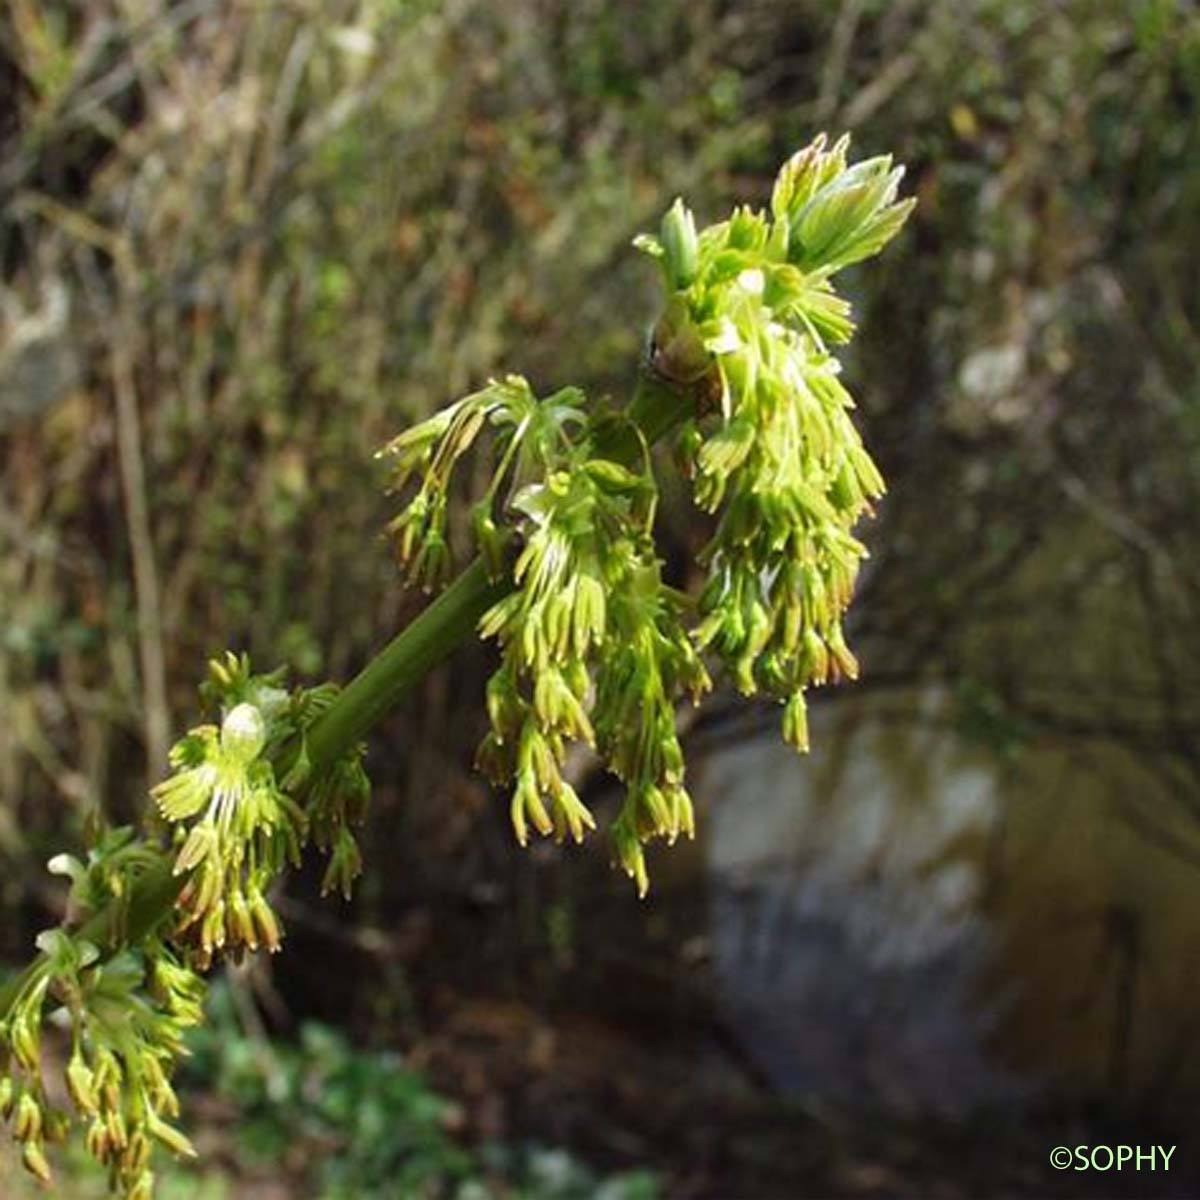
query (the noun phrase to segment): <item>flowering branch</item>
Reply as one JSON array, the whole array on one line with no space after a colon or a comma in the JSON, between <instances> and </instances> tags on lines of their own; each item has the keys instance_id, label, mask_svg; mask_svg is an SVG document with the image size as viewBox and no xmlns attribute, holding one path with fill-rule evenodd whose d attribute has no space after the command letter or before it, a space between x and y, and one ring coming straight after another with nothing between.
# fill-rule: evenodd
<instances>
[{"instance_id":1,"label":"flowering branch","mask_svg":"<svg viewBox=\"0 0 1200 1200\"><path fill-rule=\"evenodd\" d=\"M883 480L860 440L831 347L848 342L854 326L830 279L840 268L876 254L904 223L913 201L895 201L902 170L883 157L848 166L846 138L828 150L820 137L783 166L767 213L743 208L701 232L680 200L637 246L658 261L665 294L647 365L629 406L616 411L569 387L542 398L519 375L492 382L400 435L387 447L398 490L417 485L391 527L397 557L412 583L439 590L453 573L447 525L450 480L458 461L489 433L496 459L489 486L470 516L477 558L346 687L287 688L283 673L255 674L245 656L215 659L199 692L210 721L191 730L171 751L172 774L151 792L167 834L102 829L83 860L59 854L49 869L70 879L71 918L38 938L39 957L0 993L0 1116L10 1120L28 1170L49 1181L45 1144L65 1137L73 1116L50 1102L41 1071L40 1040L47 1007L61 1010L72 1041L65 1082L90 1153L108 1167L113 1194L147 1200L153 1191L152 1148L192 1155L169 1078L188 1027L203 1019L204 973L216 958L279 948L283 929L268 900L274 882L312 844L328 857L323 887L348 897L362 863L355 836L370 800L362 740L404 693L460 644L477 635L497 643L501 659L485 695L490 727L477 763L492 781L509 789L511 821L521 844L533 833L581 840L597 823L561 770L571 742L589 744L625 787L625 799L609 830L617 860L646 894L646 842L693 835L694 818L675 721L676 704L711 688L709 665L727 674L743 694L764 692L782 702L784 737L807 750L806 689L858 674L841 626L865 549L852 530L883 491ZM695 600L666 585L654 542L658 484L649 447L669 435L698 507L719 517L701 560L708 579Z\"/></svg>"}]
</instances>

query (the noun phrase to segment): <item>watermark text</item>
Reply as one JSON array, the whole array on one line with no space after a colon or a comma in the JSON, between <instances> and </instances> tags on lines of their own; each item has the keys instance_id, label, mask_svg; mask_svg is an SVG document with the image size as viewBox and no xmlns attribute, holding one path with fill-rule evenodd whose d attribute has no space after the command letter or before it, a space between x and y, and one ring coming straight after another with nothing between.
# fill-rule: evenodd
<instances>
[{"instance_id":1,"label":"watermark text","mask_svg":"<svg viewBox=\"0 0 1200 1200\"><path fill-rule=\"evenodd\" d=\"M1060 1170L1093 1171L1104 1172L1113 1170L1152 1171L1168 1171L1176 1146L1084 1145L1058 1146L1050 1151L1050 1162L1053 1167Z\"/></svg>"}]
</instances>

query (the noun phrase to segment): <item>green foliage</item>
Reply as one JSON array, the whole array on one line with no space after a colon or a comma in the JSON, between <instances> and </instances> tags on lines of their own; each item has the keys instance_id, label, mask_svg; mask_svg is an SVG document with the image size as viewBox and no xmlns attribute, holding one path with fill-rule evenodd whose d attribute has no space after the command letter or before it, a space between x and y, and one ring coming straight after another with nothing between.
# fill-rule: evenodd
<instances>
[{"instance_id":1,"label":"green foliage","mask_svg":"<svg viewBox=\"0 0 1200 1200\"><path fill-rule=\"evenodd\" d=\"M203 1081L237 1106L238 1118L234 1146L249 1168L299 1163L290 1148L303 1144L314 1161L310 1182L322 1198L447 1195L476 1171L471 1155L454 1142L447 1129L453 1106L431 1092L419 1076L404 1068L394 1056L354 1052L341 1034L323 1025L306 1024L297 1044L269 1043L242 1035L230 1006L228 990L214 998L211 1024L191 1040L194 1057L186 1073L194 1080Z\"/></svg>"},{"instance_id":2,"label":"green foliage","mask_svg":"<svg viewBox=\"0 0 1200 1200\"><path fill-rule=\"evenodd\" d=\"M489 1145L476 1152L463 1147L450 1131L459 1118L456 1106L436 1093L393 1054L357 1051L337 1030L311 1022L302 1027L298 1043L266 1042L242 1034L231 1005L228 988L216 989L209 1025L189 1039L194 1053L184 1078L208 1086L237 1106L235 1151L247 1173L284 1164L302 1173L305 1189L322 1200L390 1200L401 1197L506 1198L513 1200L572 1200L602 1196L615 1200L653 1200L657 1190L649 1173L637 1172L601 1179L562 1152Z\"/></svg>"},{"instance_id":3,"label":"green foliage","mask_svg":"<svg viewBox=\"0 0 1200 1200\"><path fill-rule=\"evenodd\" d=\"M460 1122L459 1110L393 1054L356 1050L339 1031L318 1023L305 1023L295 1043L246 1035L238 1019L231 987L219 981L208 1000L206 1024L188 1035L189 1057L179 1079L181 1096L191 1103L205 1096L207 1110L229 1126L224 1166L202 1169L190 1161L168 1165L159 1175L154 1193L162 1200L233 1200L253 1182L271 1178L276 1186L320 1200L568 1200L654 1200L658 1193L653 1175L643 1170L600 1176L564 1151L547 1148L489 1143L477 1149L466 1147L453 1132ZM58 1175L60 1193L83 1200L97 1200L107 1192L106 1179L79 1149L69 1147ZM11 1181L0 1171L0 1186L6 1194L27 1195L19 1179ZM211 1138L215 1129L205 1126L196 1135Z\"/></svg>"}]
</instances>

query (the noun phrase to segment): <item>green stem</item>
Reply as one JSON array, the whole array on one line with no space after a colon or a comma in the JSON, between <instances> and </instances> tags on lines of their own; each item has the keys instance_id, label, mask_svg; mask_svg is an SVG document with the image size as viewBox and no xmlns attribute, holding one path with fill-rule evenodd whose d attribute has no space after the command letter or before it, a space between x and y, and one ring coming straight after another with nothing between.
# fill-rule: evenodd
<instances>
[{"instance_id":1,"label":"green stem","mask_svg":"<svg viewBox=\"0 0 1200 1200\"><path fill-rule=\"evenodd\" d=\"M307 741L309 756L314 768L334 761L361 739L401 698L419 680L473 634L482 613L511 588L510 580L489 581L482 558L476 558L457 579L391 642L351 682L310 730Z\"/></svg>"},{"instance_id":2,"label":"green stem","mask_svg":"<svg viewBox=\"0 0 1200 1200\"><path fill-rule=\"evenodd\" d=\"M484 611L513 587L510 579L489 580L483 561L477 557L445 591L368 663L309 730L307 746L313 769L332 762L361 741L378 721L397 704L406 692L461 644L471 638ZM147 869L134 883L124 911L114 901L92 916L76 933L107 951L139 941L169 915L187 877L174 874L166 861L162 868ZM685 421L695 408L695 393L689 389L674 389L642 372L626 414L648 443L656 441ZM630 436L628 423L608 429L597 441L597 455L637 461L642 451L637 438ZM45 956L40 956L0 991L0 1014L4 1014Z\"/></svg>"}]
</instances>

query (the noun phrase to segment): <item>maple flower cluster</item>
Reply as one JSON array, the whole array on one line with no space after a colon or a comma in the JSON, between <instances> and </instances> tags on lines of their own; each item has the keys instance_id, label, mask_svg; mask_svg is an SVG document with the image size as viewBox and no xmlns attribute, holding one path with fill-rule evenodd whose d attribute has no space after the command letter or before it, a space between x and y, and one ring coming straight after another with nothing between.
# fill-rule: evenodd
<instances>
[{"instance_id":1,"label":"maple flower cluster","mask_svg":"<svg viewBox=\"0 0 1200 1200\"><path fill-rule=\"evenodd\" d=\"M524 845L531 831L580 841L596 821L563 773L569 745L580 741L596 750L613 774L626 785L626 798L613 829L618 858L643 892L649 884L641 844L652 837L673 838L693 830L692 805L684 786L683 756L675 731L675 706L684 693L697 697L710 686L707 674L683 624L681 598L664 584L652 537L657 491L646 452L634 468L597 452L597 431L622 421L616 414L590 415L583 393L571 387L540 401L524 378L509 375L398 437L387 450L397 460L400 484L419 470L423 479L414 499L393 524L398 557L417 578L427 581L429 538L444 546L443 516L450 468L485 424L497 432L499 463L487 495L472 511L477 546L496 575L510 570L514 588L482 616L480 633L499 642L502 663L486 687L490 729L479 749L478 765L494 783L512 787L511 816L517 839ZM508 568L499 530L505 522L519 533L523 549Z\"/></svg>"},{"instance_id":2,"label":"maple flower cluster","mask_svg":"<svg viewBox=\"0 0 1200 1200\"><path fill-rule=\"evenodd\" d=\"M18 992L0 1026L0 1116L9 1121L26 1169L45 1183L52 1181L45 1145L64 1140L72 1123L72 1112L56 1105L45 1080L41 1049L44 1009L57 1009L69 1032L69 1051L62 1078L74 1117L86 1125L85 1148L108 1169L111 1190L132 1200L149 1200L155 1180L149 1161L155 1144L183 1157L195 1155L188 1138L172 1123L181 1110L169 1078L183 1049L183 1032L201 1021L205 982L158 935L103 961L100 947L85 937L56 927L41 934L36 942L43 958ZM64 854L51 861L51 871L71 879L71 904L83 915L127 894L134 879L151 865L153 853L127 828L104 832L85 862Z\"/></svg>"},{"instance_id":3,"label":"maple flower cluster","mask_svg":"<svg viewBox=\"0 0 1200 1200\"><path fill-rule=\"evenodd\" d=\"M846 643L842 621L867 547L853 535L854 526L884 492L884 482L851 419L853 401L840 380L840 364L828 347L849 341L853 331L848 304L834 292L830 277L843 268L877 253L905 222L914 202L894 200L903 172L887 155L847 166L847 138L827 150L822 136L786 163L775 182L769 213L739 207L727 220L697 233L692 216L678 200L666 216L658 237L641 236L637 245L658 260L668 299L669 352L676 362L689 358L715 372L712 412L698 412L680 433L678 458L690 476L696 505L721 519L700 560L707 570L694 637L699 648L716 653L742 695L764 692L784 703L783 736L801 751L809 749L805 691L811 686L858 676L858 663Z\"/></svg>"},{"instance_id":4,"label":"maple flower cluster","mask_svg":"<svg viewBox=\"0 0 1200 1200\"><path fill-rule=\"evenodd\" d=\"M452 570L446 522L452 468L484 429L495 433L497 465L486 495L471 513L476 542L493 576L509 578L513 590L485 613L479 631L500 645L502 663L486 689L491 729L479 750L478 765L494 783L512 788L510 817L522 845L530 831L580 840L596 821L563 773L570 744L585 742L626 786L626 798L611 828L617 858L645 894L644 841L692 833L694 824L674 715L680 697L699 698L711 685L701 654L713 654L744 695L764 692L784 703L783 735L800 750L808 750L805 690L858 673L841 625L866 548L852 530L885 486L849 415L853 405L829 346L847 342L853 330L848 307L829 282L835 271L876 253L901 227L913 203L895 199L902 172L886 156L847 166L845 138L828 150L819 138L781 169L768 213L742 208L698 234L692 214L677 200L655 237L641 236L636 244L659 261L667 299L655 333L654 366L663 377L704 397L678 436L678 456L701 509L721 516L701 559L708 579L696 603L664 584L652 532L658 490L642 430L632 429L637 462L603 454L617 416L568 387L541 401L519 375L496 381L398 436L385 451L395 459L397 489L419 476L418 490L391 525L398 559L413 581L435 589ZM506 530L522 546L511 566L505 561Z\"/></svg>"},{"instance_id":5,"label":"maple flower cluster","mask_svg":"<svg viewBox=\"0 0 1200 1200\"><path fill-rule=\"evenodd\" d=\"M362 864L351 827L364 820L369 792L359 746L317 771L310 766L305 733L337 692L329 685L289 692L281 686L282 672L255 676L246 657L229 654L210 663L201 702L220 722L195 727L171 749L172 774L151 793L170 833L174 875L182 881L173 909L135 945L114 954L77 931L49 929L37 940L42 956L0 1020L0 1118L9 1120L27 1170L47 1183L51 1179L45 1144L64 1139L73 1115L52 1103L43 1075L41 1036L46 1008L59 1010L70 1031L70 1053L62 1075L75 1117L86 1124L85 1147L109 1172L111 1191L130 1200L149 1200L154 1189L151 1153L156 1144L184 1157L194 1153L186 1136L172 1123L180 1109L170 1078L184 1049L183 1032L201 1021L206 986L201 974L219 953L234 958L259 948L278 950L283 930L267 896L277 875L312 840L329 858L323 888L347 895ZM106 934L120 938L130 917L126 904L138 881L162 866L162 851L126 827L99 831L85 862L64 853L49 862L50 870L70 879L70 909L83 923L105 910L115 914Z\"/></svg>"},{"instance_id":6,"label":"maple flower cluster","mask_svg":"<svg viewBox=\"0 0 1200 1200\"><path fill-rule=\"evenodd\" d=\"M159 812L175 828L175 874L188 877L177 903L176 941L189 947L191 962L205 970L218 950L236 957L261 946L273 952L280 948L281 925L266 896L272 883L285 865L299 866L302 848L311 837L330 857L323 890L338 889L347 898L362 861L350 827L364 820L369 788L360 763L362 747L314 776L307 758L306 730L336 694L331 685L289 693L280 686L282 672L254 676L247 658L230 655L210 663L210 676L204 691L209 707L222 713L221 723L196 726L170 750L174 774L152 790ZM280 763L291 747L291 762L285 771Z\"/></svg>"}]
</instances>

